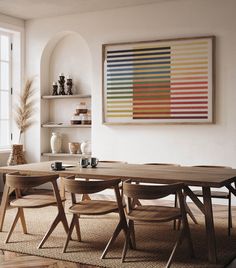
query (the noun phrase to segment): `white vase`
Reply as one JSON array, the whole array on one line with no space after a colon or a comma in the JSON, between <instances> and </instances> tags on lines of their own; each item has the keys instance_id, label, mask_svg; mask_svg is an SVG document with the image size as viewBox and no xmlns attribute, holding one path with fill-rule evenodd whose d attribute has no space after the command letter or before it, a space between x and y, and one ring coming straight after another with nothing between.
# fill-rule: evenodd
<instances>
[{"instance_id":1,"label":"white vase","mask_svg":"<svg viewBox=\"0 0 236 268\"><path fill-rule=\"evenodd\" d=\"M91 142L89 141L84 141L81 143L80 150L81 148L81 153L84 154L91 154Z\"/></svg>"},{"instance_id":2,"label":"white vase","mask_svg":"<svg viewBox=\"0 0 236 268\"><path fill-rule=\"evenodd\" d=\"M51 138L50 142L51 148L53 154L60 153L61 151L61 137L59 133L55 132L53 132Z\"/></svg>"}]
</instances>

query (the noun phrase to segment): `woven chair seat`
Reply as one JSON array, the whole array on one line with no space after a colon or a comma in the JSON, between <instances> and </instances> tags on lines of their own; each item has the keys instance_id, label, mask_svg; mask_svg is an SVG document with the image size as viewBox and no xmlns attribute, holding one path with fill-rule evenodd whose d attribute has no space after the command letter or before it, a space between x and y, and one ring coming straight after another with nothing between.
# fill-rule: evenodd
<instances>
[{"instance_id":1,"label":"woven chair seat","mask_svg":"<svg viewBox=\"0 0 236 268\"><path fill-rule=\"evenodd\" d=\"M175 207L159 206L138 206L138 207L134 209L129 213L127 214L127 218L138 221L155 222L164 222L173 220L181 217L181 213L180 209Z\"/></svg>"},{"instance_id":2,"label":"woven chair seat","mask_svg":"<svg viewBox=\"0 0 236 268\"><path fill-rule=\"evenodd\" d=\"M117 206L117 202L102 200L86 200L77 203L69 208L69 212L74 213L72 214L89 215L101 215L113 212L117 212L118 208Z\"/></svg>"},{"instance_id":3,"label":"woven chair seat","mask_svg":"<svg viewBox=\"0 0 236 268\"><path fill-rule=\"evenodd\" d=\"M28 195L14 200L10 202L10 204L12 207L16 207L33 208L38 208L47 206L52 205L56 205L57 203L57 202L54 196L46 195ZM61 200L64 201L66 200Z\"/></svg>"}]
</instances>

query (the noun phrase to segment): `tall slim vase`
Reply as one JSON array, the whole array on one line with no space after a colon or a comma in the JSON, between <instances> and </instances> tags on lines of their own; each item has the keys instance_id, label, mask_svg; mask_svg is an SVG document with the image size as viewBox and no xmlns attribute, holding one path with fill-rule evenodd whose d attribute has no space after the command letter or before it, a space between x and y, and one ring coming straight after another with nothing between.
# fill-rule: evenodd
<instances>
[{"instance_id":1,"label":"tall slim vase","mask_svg":"<svg viewBox=\"0 0 236 268\"><path fill-rule=\"evenodd\" d=\"M27 163L25 159L23 149L23 145L21 144L13 144L12 147L11 152L8 159L7 164L8 165L16 165L25 164Z\"/></svg>"}]
</instances>

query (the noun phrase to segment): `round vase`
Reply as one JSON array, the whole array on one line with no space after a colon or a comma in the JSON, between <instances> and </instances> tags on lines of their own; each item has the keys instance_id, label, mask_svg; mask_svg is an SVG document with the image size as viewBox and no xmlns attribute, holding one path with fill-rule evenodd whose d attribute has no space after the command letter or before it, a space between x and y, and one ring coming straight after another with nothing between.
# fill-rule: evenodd
<instances>
[{"instance_id":1,"label":"round vase","mask_svg":"<svg viewBox=\"0 0 236 268\"><path fill-rule=\"evenodd\" d=\"M8 159L7 164L8 165L16 165L25 164L27 163L25 159L23 149L23 145L21 144L13 144L12 147L11 152Z\"/></svg>"},{"instance_id":2,"label":"round vase","mask_svg":"<svg viewBox=\"0 0 236 268\"><path fill-rule=\"evenodd\" d=\"M77 153L79 149L80 144L76 142L69 142L68 147L69 145L69 150L70 154L77 154Z\"/></svg>"},{"instance_id":3,"label":"round vase","mask_svg":"<svg viewBox=\"0 0 236 268\"><path fill-rule=\"evenodd\" d=\"M91 142L89 141L84 141L81 143L80 150L81 148L81 153L84 154L91 154Z\"/></svg>"},{"instance_id":4,"label":"round vase","mask_svg":"<svg viewBox=\"0 0 236 268\"><path fill-rule=\"evenodd\" d=\"M51 138L50 142L51 148L53 154L60 153L61 151L61 137L59 133L55 132L53 132Z\"/></svg>"}]
</instances>

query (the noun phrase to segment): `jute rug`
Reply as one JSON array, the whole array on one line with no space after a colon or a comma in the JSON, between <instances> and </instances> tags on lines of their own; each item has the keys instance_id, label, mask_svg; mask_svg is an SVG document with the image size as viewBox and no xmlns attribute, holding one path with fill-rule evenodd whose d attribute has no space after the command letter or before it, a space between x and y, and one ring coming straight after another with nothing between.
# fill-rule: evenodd
<instances>
[{"instance_id":1,"label":"jute rug","mask_svg":"<svg viewBox=\"0 0 236 268\"><path fill-rule=\"evenodd\" d=\"M33 210L29 209L25 210L27 224L29 234L24 235L19 224L11 238L10 243L4 244L7 232L16 212L16 209L9 209L6 214L6 219L4 225L4 231L0 233L0 249L33 255L53 258L61 260L76 262L83 264L94 265L104 267L108 267L153 268L165 267L168 258L172 249L177 233L173 228L172 223L157 225L148 225L138 224L135 226L137 243L137 250L128 250L125 263L121 264L120 260L124 238L122 234L108 253L106 259L100 261L100 256L116 225L117 221L117 216L113 214L101 217L82 217L81 224L82 242L74 241L70 241L67 253L62 253L62 249L66 235L61 223L57 228L46 243L43 249L38 250L37 246L56 214L56 207L45 208ZM217 248L219 259L219 264L215 265L209 264L207 260L207 243L205 233L203 217L198 217L199 224L197 225L190 223L196 258L192 259L188 257L188 251L184 241L177 251L172 267L181 268L191 267L192 268L216 268L223 267L236 257L236 232L234 228L230 239L227 234L226 206L214 212L217 238ZM68 221L71 221L71 215L67 214Z\"/></svg>"}]
</instances>

